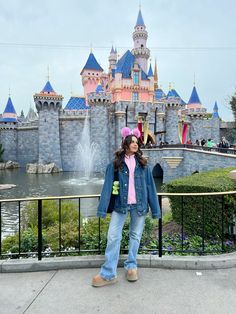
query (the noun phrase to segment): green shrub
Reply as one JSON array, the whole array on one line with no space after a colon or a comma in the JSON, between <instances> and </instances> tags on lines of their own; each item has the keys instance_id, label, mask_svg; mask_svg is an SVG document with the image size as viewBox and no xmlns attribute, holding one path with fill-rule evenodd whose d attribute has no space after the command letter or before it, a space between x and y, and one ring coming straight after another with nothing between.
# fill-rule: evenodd
<instances>
[{"instance_id":1,"label":"green shrub","mask_svg":"<svg viewBox=\"0 0 236 314\"><path fill-rule=\"evenodd\" d=\"M189 196L183 197L183 222L182 219L182 197L176 196L171 196L170 198L171 209L173 218L177 223L181 225L183 224L184 230L188 235L197 235L201 236L203 233L203 220L205 221L204 228L205 236L208 237L221 236L222 206L222 196ZM229 178L229 172L236 168L224 168L202 173L200 173L172 181L165 185L166 192L175 193L196 193L219 192L232 191L236 189L236 183ZM233 218L236 213L236 200L235 195L224 196L224 210L223 215L225 231L226 233L229 226L233 224Z\"/></svg>"}]
</instances>

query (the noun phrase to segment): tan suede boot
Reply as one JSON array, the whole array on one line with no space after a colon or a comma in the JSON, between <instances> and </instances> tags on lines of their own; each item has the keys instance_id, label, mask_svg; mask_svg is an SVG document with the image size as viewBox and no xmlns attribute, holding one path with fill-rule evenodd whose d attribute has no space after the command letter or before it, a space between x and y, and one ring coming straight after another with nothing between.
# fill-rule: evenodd
<instances>
[{"instance_id":1,"label":"tan suede boot","mask_svg":"<svg viewBox=\"0 0 236 314\"><path fill-rule=\"evenodd\" d=\"M94 276L92 280L92 286L95 287L102 287L108 285L115 284L117 282L117 278L115 278L111 280L106 280L100 276L100 274L99 274L95 276Z\"/></svg>"},{"instance_id":2,"label":"tan suede boot","mask_svg":"<svg viewBox=\"0 0 236 314\"><path fill-rule=\"evenodd\" d=\"M128 281L133 282L137 281L138 279L138 274L137 269L129 269L127 272L127 273L126 277Z\"/></svg>"}]
</instances>

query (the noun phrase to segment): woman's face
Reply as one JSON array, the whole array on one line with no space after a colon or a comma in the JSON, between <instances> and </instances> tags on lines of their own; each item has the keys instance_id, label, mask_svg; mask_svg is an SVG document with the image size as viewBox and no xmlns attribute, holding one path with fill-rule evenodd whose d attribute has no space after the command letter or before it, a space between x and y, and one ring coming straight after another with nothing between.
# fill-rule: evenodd
<instances>
[{"instance_id":1,"label":"woman's face","mask_svg":"<svg viewBox=\"0 0 236 314\"><path fill-rule=\"evenodd\" d=\"M128 152L127 153L131 155L137 152L138 150L138 139L134 136L132 136L131 142L129 146Z\"/></svg>"}]
</instances>

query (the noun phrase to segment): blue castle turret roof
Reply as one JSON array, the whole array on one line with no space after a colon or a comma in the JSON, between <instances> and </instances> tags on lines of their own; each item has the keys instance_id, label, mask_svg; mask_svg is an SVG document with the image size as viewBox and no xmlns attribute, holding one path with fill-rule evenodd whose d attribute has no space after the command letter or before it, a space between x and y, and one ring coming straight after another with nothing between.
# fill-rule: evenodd
<instances>
[{"instance_id":1,"label":"blue castle turret roof","mask_svg":"<svg viewBox=\"0 0 236 314\"><path fill-rule=\"evenodd\" d=\"M158 100L164 98L166 98L166 94L164 92L161 88L157 88L159 89L156 89L154 93L155 93L155 99Z\"/></svg>"},{"instance_id":2,"label":"blue castle turret roof","mask_svg":"<svg viewBox=\"0 0 236 314\"><path fill-rule=\"evenodd\" d=\"M64 109L65 110L81 110L88 109L91 108L87 105L86 104L85 97L78 97L72 96L69 100L67 104Z\"/></svg>"},{"instance_id":3,"label":"blue castle turret roof","mask_svg":"<svg viewBox=\"0 0 236 314\"><path fill-rule=\"evenodd\" d=\"M91 52L83 69L81 72L82 74L83 70L87 70L86 69L88 70L103 71L103 69L99 64L96 59L93 53Z\"/></svg>"},{"instance_id":4,"label":"blue castle turret roof","mask_svg":"<svg viewBox=\"0 0 236 314\"><path fill-rule=\"evenodd\" d=\"M189 104L201 104L201 101L200 100L195 86L194 86L189 100L188 103Z\"/></svg>"},{"instance_id":5,"label":"blue castle turret roof","mask_svg":"<svg viewBox=\"0 0 236 314\"><path fill-rule=\"evenodd\" d=\"M187 104L185 102L180 96L175 89L172 88L171 91L170 89L166 97L167 99L174 98L179 98L181 100L181 104L183 105Z\"/></svg>"},{"instance_id":6,"label":"blue castle turret roof","mask_svg":"<svg viewBox=\"0 0 236 314\"><path fill-rule=\"evenodd\" d=\"M148 73L148 77L153 77L153 75L154 77L152 68L151 63L149 69Z\"/></svg>"},{"instance_id":7,"label":"blue castle turret roof","mask_svg":"<svg viewBox=\"0 0 236 314\"><path fill-rule=\"evenodd\" d=\"M141 10L139 10L137 21L135 27L138 26L145 26L142 15Z\"/></svg>"},{"instance_id":8,"label":"blue castle turret roof","mask_svg":"<svg viewBox=\"0 0 236 314\"><path fill-rule=\"evenodd\" d=\"M50 82L48 80L42 91L42 93L55 93L54 89L52 87Z\"/></svg>"},{"instance_id":9,"label":"blue castle turret roof","mask_svg":"<svg viewBox=\"0 0 236 314\"><path fill-rule=\"evenodd\" d=\"M95 92L98 93L104 92L103 88L101 84L102 83L99 83L96 88Z\"/></svg>"},{"instance_id":10,"label":"blue castle turret roof","mask_svg":"<svg viewBox=\"0 0 236 314\"><path fill-rule=\"evenodd\" d=\"M1 119L2 122L17 122L17 115L13 104L10 96L9 96L6 106Z\"/></svg>"},{"instance_id":11,"label":"blue castle turret roof","mask_svg":"<svg viewBox=\"0 0 236 314\"><path fill-rule=\"evenodd\" d=\"M116 53L114 49L113 44L110 52L112 55L112 53Z\"/></svg>"},{"instance_id":12,"label":"blue castle turret roof","mask_svg":"<svg viewBox=\"0 0 236 314\"><path fill-rule=\"evenodd\" d=\"M118 73L122 73L122 77L125 78L131 78L131 72L134 65L135 60L135 56L129 51L131 50L127 50L126 52L120 59L117 63L116 70L115 72ZM147 74L139 67L141 70L141 79L144 80L148 80L148 78Z\"/></svg>"},{"instance_id":13,"label":"blue castle turret roof","mask_svg":"<svg viewBox=\"0 0 236 314\"><path fill-rule=\"evenodd\" d=\"M217 101L215 101L214 108L213 107L213 112L212 116L216 118L219 118L218 109Z\"/></svg>"}]
</instances>

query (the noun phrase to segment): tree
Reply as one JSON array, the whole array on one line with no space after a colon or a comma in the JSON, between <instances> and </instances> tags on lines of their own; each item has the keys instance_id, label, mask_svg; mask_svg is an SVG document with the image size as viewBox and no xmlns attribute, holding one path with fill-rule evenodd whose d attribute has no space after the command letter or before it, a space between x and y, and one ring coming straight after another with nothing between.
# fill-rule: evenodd
<instances>
[{"instance_id":1,"label":"tree","mask_svg":"<svg viewBox=\"0 0 236 314\"><path fill-rule=\"evenodd\" d=\"M2 162L3 161L2 156L4 152L4 149L2 148L2 144L0 144L0 162Z\"/></svg>"},{"instance_id":2,"label":"tree","mask_svg":"<svg viewBox=\"0 0 236 314\"><path fill-rule=\"evenodd\" d=\"M235 123L236 121L236 93L233 95L232 96L229 103L230 103L230 105L234 118Z\"/></svg>"}]
</instances>

